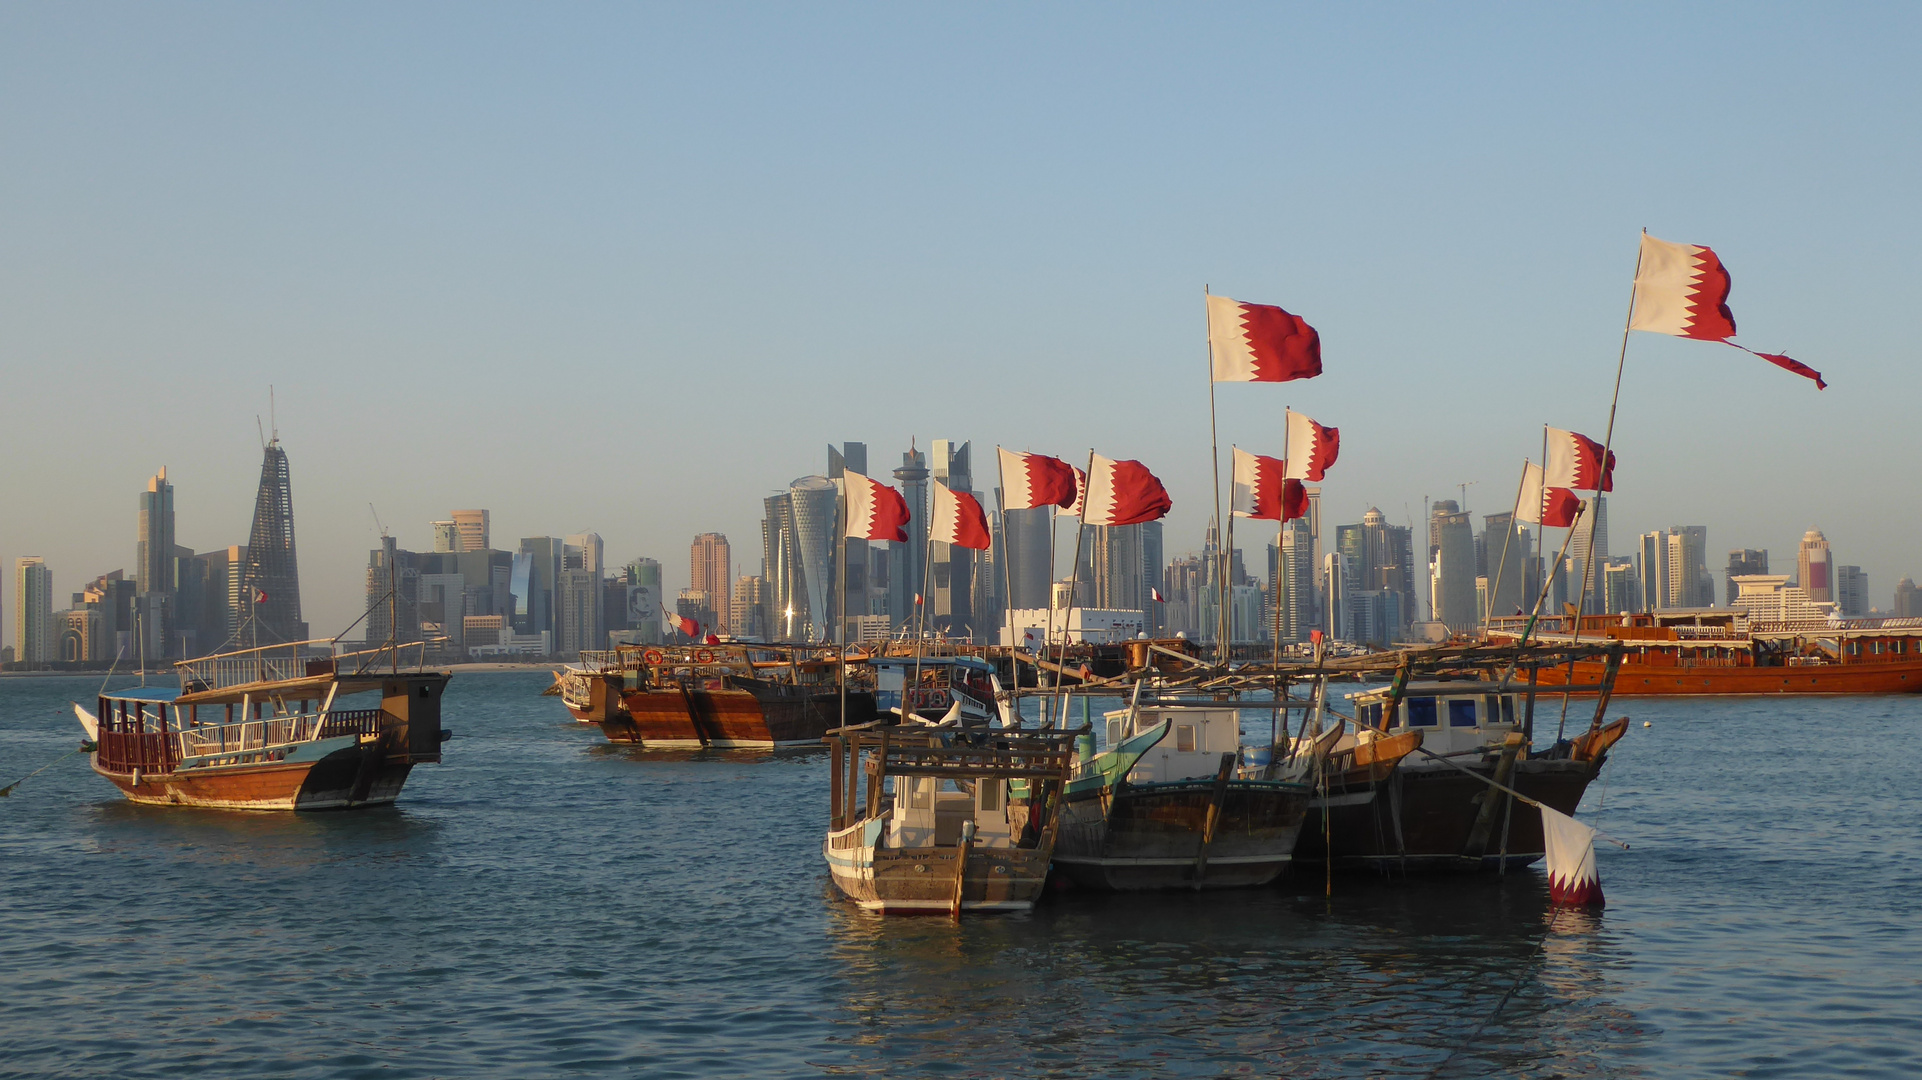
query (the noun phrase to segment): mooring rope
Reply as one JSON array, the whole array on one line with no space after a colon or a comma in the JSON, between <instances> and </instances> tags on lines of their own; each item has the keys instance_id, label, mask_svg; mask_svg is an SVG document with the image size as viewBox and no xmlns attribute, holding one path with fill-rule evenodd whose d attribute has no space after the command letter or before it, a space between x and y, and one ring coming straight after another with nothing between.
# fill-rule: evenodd
<instances>
[{"instance_id":1,"label":"mooring rope","mask_svg":"<svg viewBox=\"0 0 1922 1080\"><path fill-rule=\"evenodd\" d=\"M29 779L36 776L76 753L88 752L95 748L97 744L83 741L78 747L65 753L16 781L0 789L0 797L9 797L15 788Z\"/></svg>"},{"instance_id":2,"label":"mooring rope","mask_svg":"<svg viewBox=\"0 0 1922 1080\"><path fill-rule=\"evenodd\" d=\"M1521 969L1513 983L1505 990L1493 1008L1477 1027L1463 1040L1432 1070L1427 1075L1426 1080L1434 1080L1443 1073L1462 1052L1475 1043L1529 978L1539 957L1535 957L1522 964ZM1556 930L1556 925L1566 909L1556 908L1550 914L1547 930L1551 933Z\"/></svg>"}]
</instances>

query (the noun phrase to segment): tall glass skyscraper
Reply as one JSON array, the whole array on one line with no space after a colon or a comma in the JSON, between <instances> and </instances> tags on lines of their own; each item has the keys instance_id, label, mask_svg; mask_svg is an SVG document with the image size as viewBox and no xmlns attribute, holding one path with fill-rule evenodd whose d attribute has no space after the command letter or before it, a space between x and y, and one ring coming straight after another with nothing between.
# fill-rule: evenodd
<instances>
[{"instance_id":1,"label":"tall glass skyscraper","mask_svg":"<svg viewBox=\"0 0 1922 1080\"><path fill-rule=\"evenodd\" d=\"M839 485L834 481L819 475L799 478L790 484L788 494L792 507L792 525L795 549L799 557L801 576L805 580L807 597L805 638L816 641L829 641L839 612L836 539L839 532ZM796 626L797 636L801 636L801 627ZM797 610L796 619L798 625L801 612Z\"/></svg>"}]
</instances>

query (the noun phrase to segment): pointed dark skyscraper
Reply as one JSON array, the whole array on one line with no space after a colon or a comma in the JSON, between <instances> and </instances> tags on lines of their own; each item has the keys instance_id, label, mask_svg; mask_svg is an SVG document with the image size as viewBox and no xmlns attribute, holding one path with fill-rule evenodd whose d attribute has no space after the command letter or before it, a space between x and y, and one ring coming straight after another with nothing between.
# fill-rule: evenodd
<instances>
[{"instance_id":1,"label":"pointed dark skyscraper","mask_svg":"<svg viewBox=\"0 0 1922 1080\"><path fill-rule=\"evenodd\" d=\"M244 647L306 640L308 627L301 619L294 527L288 459L275 436L264 449L264 459L245 565L240 608L244 628L236 645Z\"/></svg>"}]
</instances>

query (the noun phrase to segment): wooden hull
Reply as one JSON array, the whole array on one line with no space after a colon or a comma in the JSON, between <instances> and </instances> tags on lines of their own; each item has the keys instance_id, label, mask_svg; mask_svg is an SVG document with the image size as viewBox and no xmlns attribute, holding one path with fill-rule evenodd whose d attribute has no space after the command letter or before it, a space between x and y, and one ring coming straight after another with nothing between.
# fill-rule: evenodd
<instances>
[{"instance_id":1,"label":"wooden hull","mask_svg":"<svg viewBox=\"0 0 1922 1080\"><path fill-rule=\"evenodd\" d=\"M737 688L690 690L674 689L628 690L620 696L624 709L618 714L598 721L609 741L640 743L650 747L681 749L708 747L764 748L782 746L819 745L826 732L842 725L839 691L781 694ZM875 718L874 698L871 693L851 691L847 694L848 725L866 723Z\"/></svg>"},{"instance_id":2,"label":"wooden hull","mask_svg":"<svg viewBox=\"0 0 1922 1080\"><path fill-rule=\"evenodd\" d=\"M1258 886L1274 880L1290 863L1311 795L1307 786L1267 781L1229 780L1224 793L1213 838L1202 861L1203 838L1216 784L1213 777L1193 780L1129 785L1071 794L1065 803L1054 859L1055 868L1078 886L1119 891Z\"/></svg>"},{"instance_id":3,"label":"wooden hull","mask_svg":"<svg viewBox=\"0 0 1922 1080\"><path fill-rule=\"evenodd\" d=\"M1791 666L1678 666L1635 663L1632 658L1623 661L1612 691L1615 697L1705 695L1862 695L1922 692L1922 661L1900 661ZM1568 666L1540 668L1538 685L1542 687L1569 687L1573 693L1595 694L1603 675L1603 662L1575 662L1571 683Z\"/></svg>"},{"instance_id":4,"label":"wooden hull","mask_svg":"<svg viewBox=\"0 0 1922 1080\"><path fill-rule=\"evenodd\" d=\"M1435 761L1383 769L1357 769L1329 781L1327 796L1317 796L1309 810L1295 853L1296 861L1322 864L1332 850L1335 865L1344 868L1374 868L1392 872L1490 869L1500 865L1523 866L1543 858L1544 844L1540 815L1535 808L1500 795L1483 782ZM1534 758L1516 762L1508 786L1565 814L1573 814L1600 762ZM1480 852L1470 847L1483 799L1492 797L1513 805L1499 807ZM1492 777L1496 766L1485 762L1463 763L1481 775Z\"/></svg>"},{"instance_id":5,"label":"wooden hull","mask_svg":"<svg viewBox=\"0 0 1922 1080\"><path fill-rule=\"evenodd\" d=\"M1017 912L1030 910L1044 888L1050 853L1043 848L963 848L959 846L903 849L877 848L872 841L880 835L882 822L874 820L828 836L822 849L836 887L864 909L884 914L946 915L955 911L957 876L965 869L965 877L959 880L961 912Z\"/></svg>"},{"instance_id":6,"label":"wooden hull","mask_svg":"<svg viewBox=\"0 0 1922 1080\"><path fill-rule=\"evenodd\" d=\"M94 768L133 802L152 805L271 811L348 809L391 804L396 800L411 771L412 762L391 763L378 743L356 745L348 738L348 745L318 753L317 759L231 767L196 768L157 774L111 772L99 765L96 754Z\"/></svg>"}]
</instances>

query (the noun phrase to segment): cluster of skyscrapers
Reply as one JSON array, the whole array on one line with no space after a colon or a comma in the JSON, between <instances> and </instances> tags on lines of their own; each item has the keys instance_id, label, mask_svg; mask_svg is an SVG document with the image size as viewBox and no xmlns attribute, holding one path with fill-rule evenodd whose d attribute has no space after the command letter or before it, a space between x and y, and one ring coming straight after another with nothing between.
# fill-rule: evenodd
<instances>
[{"instance_id":1,"label":"cluster of skyscrapers","mask_svg":"<svg viewBox=\"0 0 1922 1080\"><path fill-rule=\"evenodd\" d=\"M737 573L733 548L723 533L700 533L690 544L689 585L675 597L670 621L660 561L643 557L609 568L599 534L524 537L511 549L493 547L487 509L460 510L433 524L434 551L408 552L387 534L368 556L362 623L348 634L368 645L423 643L436 659L566 658L589 649L677 640L676 623L691 619L698 633L753 640L868 641L920 631L955 641L1037 645L1050 633L1079 640L1182 635L1201 642L1304 642L1317 630L1334 640L1369 646L1479 632L1491 617L1528 612L1541 596L1545 611L1611 614L1714 606L1706 526L1684 525L1642 534L1629 558L1609 555L1606 497L1592 499L1572 534L1550 546L1507 512L1474 518L1451 499L1429 506L1425 559L1417 563L1413 529L1370 507L1358 523L1335 526L1325 549L1319 489L1310 487L1308 515L1280 526L1242 519L1239 543L1209 523L1199 553L1165 556L1163 522L1087 528L1049 508L1001 512L1000 491L978 492L971 443L942 439L902 452L898 468L872 473L865 443L828 448L824 473L804 476L763 499L758 573ZM38 555L16 560L14 659L31 663L166 660L303 639L288 457L276 438L266 446L249 543L198 553L175 542L174 487L162 468L140 493L134 569L99 574L56 611L51 570ZM1732 549L1725 568L1725 607L1765 596L1848 618L1869 616L1867 577L1858 566L1836 564L1823 533L1811 528L1799 544L1795 578L1770 576L1767 550ZM894 481L910 508L905 543L844 539L837 481L847 470ZM987 511L993 543L986 551L927 542L932 482L973 495ZM1922 594L1906 576L1896 586L1892 616L1922 619ZM1267 547L1266 579L1250 571L1242 549L1249 543Z\"/></svg>"},{"instance_id":2,"label":"cluster of skyscrapers","mask_svg":"<svg viewBox=\"0 0 1922 1080\"><path fill-rule=\"evenodd\" d=\"M176 543L175 494L163 467L139 495L134 572L117 569L98 576L74 594L68 607L55 610L51 570L41 556L16 559L15 604L16 659L31 664L166 661L231 649L305 640L308 630L301 616L288 457L276 438L264 447L262 470L248 543L199 552Z\"/></svg>"}]
</instances>

